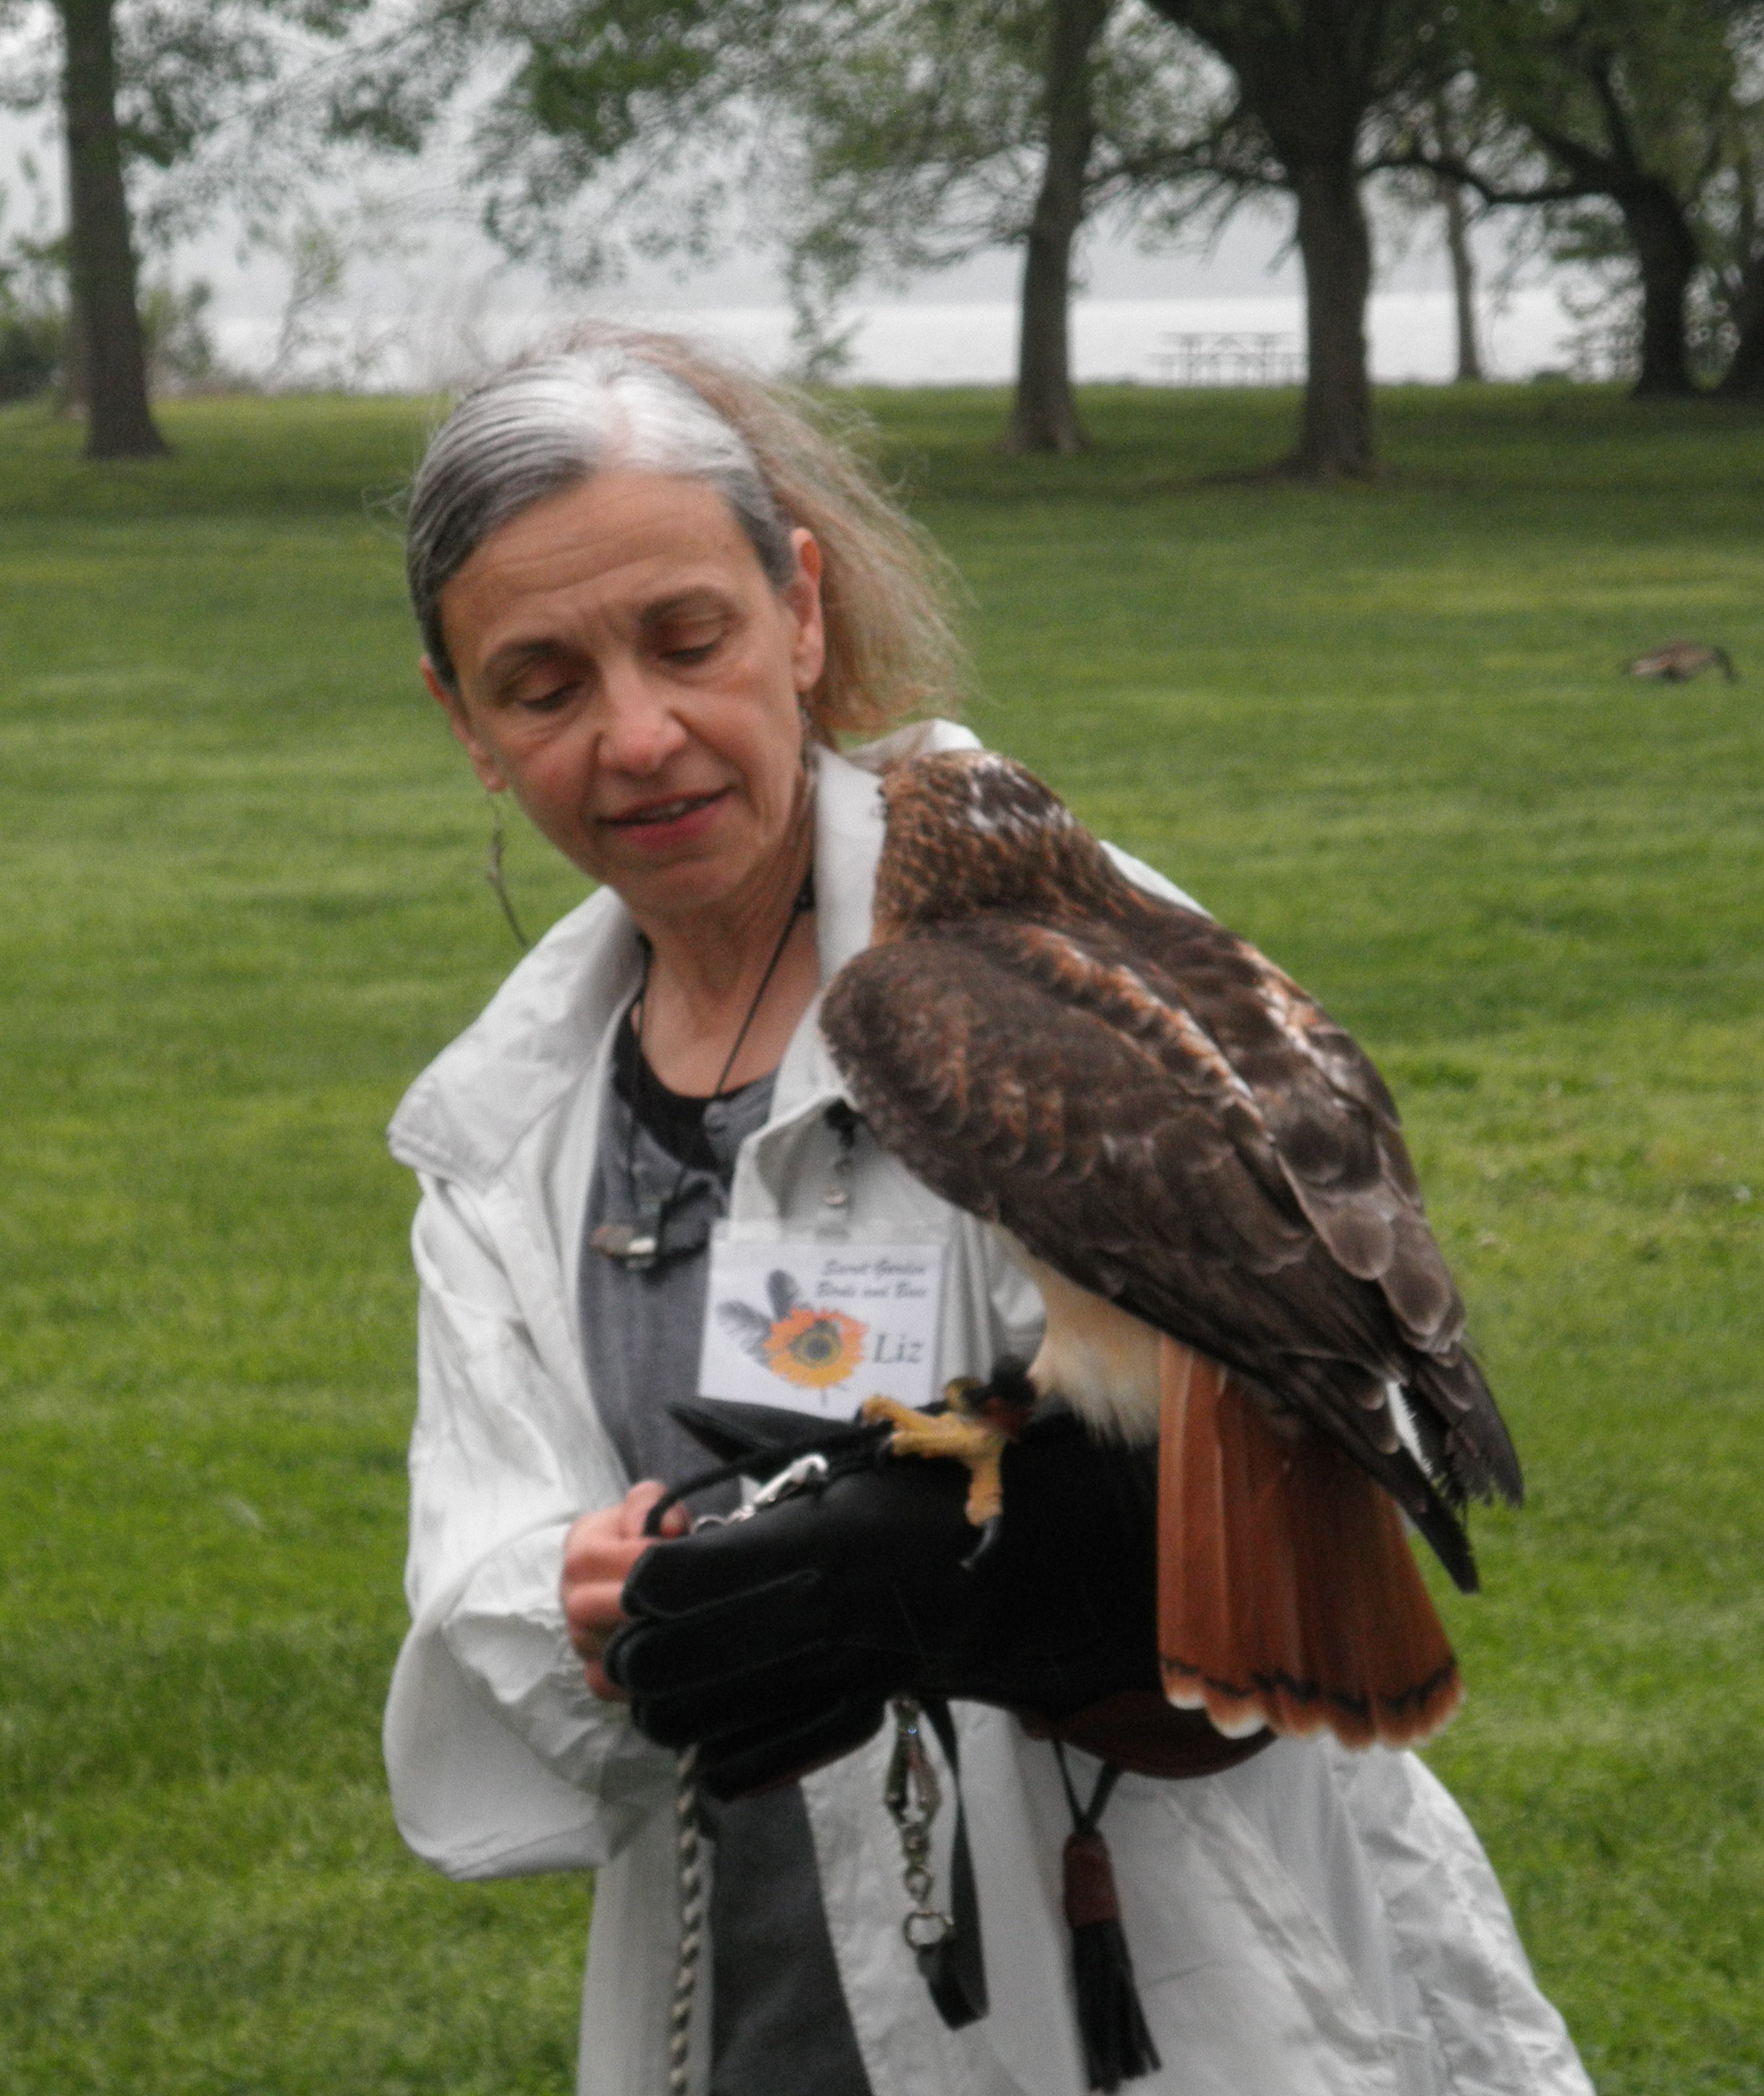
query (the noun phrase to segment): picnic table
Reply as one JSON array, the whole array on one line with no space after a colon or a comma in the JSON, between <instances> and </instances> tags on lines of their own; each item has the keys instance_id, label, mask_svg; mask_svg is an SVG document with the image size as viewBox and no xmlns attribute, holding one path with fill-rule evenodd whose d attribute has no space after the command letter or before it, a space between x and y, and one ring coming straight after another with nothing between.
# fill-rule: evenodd
<instances>
[{"instance_id":1,"label":"picnic table","mask_svg":"<svg viewBox=\"0 0 1764 2096\"><path fill-rule=\"evenodd\" d=\"M1272 386L1303 384L1306 373L1306 358L1291 334L1276 331L1242 330L1174 331L1164 335L1154 358L1162 383L1172 386Z\"/></svg>"}]
</instances>

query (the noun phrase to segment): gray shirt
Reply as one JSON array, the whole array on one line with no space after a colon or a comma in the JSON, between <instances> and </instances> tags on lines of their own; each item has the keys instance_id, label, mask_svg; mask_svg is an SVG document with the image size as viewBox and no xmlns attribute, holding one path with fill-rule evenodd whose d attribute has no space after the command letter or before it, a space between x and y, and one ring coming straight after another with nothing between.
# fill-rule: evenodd
<instances>
[{"instance_id":1,"label":"gray shirt","mask_svg":"<svg viewBox=\"0 0 1764 2096\"><path fill-rule=\"evenodd\" d=\"M622 1019L589 1196L588 1234L602 1223L652 1224L665 1203L661 1259L641 1269L587 1249L579 1284L587 1374L606 1427L631 1478L658 1478L670 1487L710 1466L711 1458L666 1413L668 1400L696 1395L712 1224L724 1213L737 1151L771 1111L771 1076L706 1103L668 1093L639 1059L628 1015ZM714 1849L710 1917L712 1949L712 2096L870 2096L827 1933L811 1836L799 1787L707 1810ZM693 1512L727 1511L740 1497L732 1482L694 1497Z\"/></svg>"}]
</instances>

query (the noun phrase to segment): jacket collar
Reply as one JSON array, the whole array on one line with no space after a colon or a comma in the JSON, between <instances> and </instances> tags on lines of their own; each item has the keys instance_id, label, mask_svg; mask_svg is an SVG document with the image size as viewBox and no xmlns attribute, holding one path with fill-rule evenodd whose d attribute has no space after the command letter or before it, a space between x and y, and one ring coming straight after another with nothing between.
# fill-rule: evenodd
<instances>
[{"instance_id":1,"label":"jacket collar","mask_svg":"<svg viewBox=\"0 0 1764 2096\"><path fill-rule=\"evenodd\" d=\"M480 1190L496 1180L526 1133L584 1078L610 1021L636 987L640 959L632 920L614 893L603 888L558 922L517 966L482 1015L421 1074L404 1096L387 1130L392 1155L407 1166ZM895 762L932 751L979 746L969 731L942 720L919 723L846 755L815 750L817 942L822 982L870 943L871 894L884 832L880 775ZM798 1027L780 1067L774 1118L838 1090L838 1081L819 1033L817 1002Z\"/></svg>"}]
</instances>

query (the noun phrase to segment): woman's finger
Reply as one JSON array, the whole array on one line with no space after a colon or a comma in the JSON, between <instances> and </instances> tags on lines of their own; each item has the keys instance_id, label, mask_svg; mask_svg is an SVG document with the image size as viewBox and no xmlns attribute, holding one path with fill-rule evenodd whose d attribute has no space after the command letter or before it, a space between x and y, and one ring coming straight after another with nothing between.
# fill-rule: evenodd
<instances>
[{"instance_id":1,"label":"woman's finger","mask_svg":"<svg viewBox=\"0 0 1764 2096\"><path fill-rule=\"evenodd\" d=\"M631 1538L641 1538L644 1524L651 1510L666 1495L666 1487L657 1480L645 1480L630 1488L619 1510L621 1534Z\"/></svg>"},{"instance_id":2,"label":"woman's finger","mask_svg":"<svg viewBox=\"0 0 1764 2096\"><path fill-rule=\"evenodd\" d=\"M592 1693L601 1701L624 1703L629 1700L626 1692L613 1682L597 1658L587 1661L583 1670L585 1680Z\"/></svg>"}]
</instances>

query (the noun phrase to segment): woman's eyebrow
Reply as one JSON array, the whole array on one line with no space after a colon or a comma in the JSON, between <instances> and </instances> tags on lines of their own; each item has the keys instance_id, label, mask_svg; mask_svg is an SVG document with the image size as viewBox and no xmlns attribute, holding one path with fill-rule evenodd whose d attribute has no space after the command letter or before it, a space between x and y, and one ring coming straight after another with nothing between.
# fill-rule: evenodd
<instances>
[{"instance_id":1,"label":"woman's eyebrow","mask_svg":"<svg viewBox=\"0 0 1764 2096\"><path fill-rule=\"evenodd\" d=\"M674 618L727 609L731 601L726 593L707 583L678 592L646 605L640 615L643 627L652 627Z\"/></svg>"}]
</instances>

